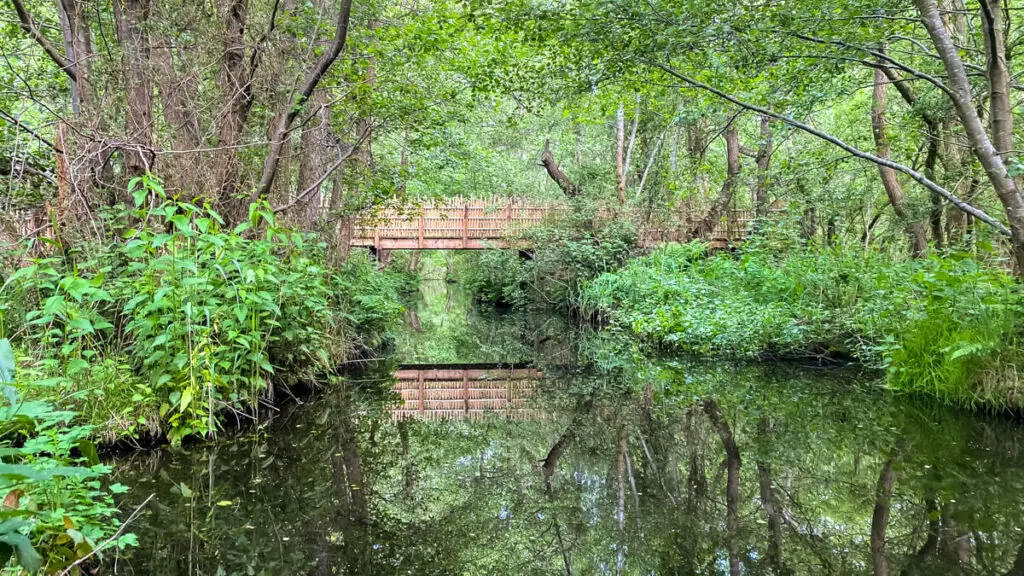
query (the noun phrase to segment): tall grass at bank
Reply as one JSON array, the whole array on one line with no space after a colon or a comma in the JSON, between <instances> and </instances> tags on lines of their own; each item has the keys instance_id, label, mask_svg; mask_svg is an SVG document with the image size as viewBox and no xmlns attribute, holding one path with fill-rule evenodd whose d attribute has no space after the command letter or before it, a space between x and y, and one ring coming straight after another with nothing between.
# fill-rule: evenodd
<instances>
[{"instance_id":1,"label":"tall grass at bank","mask_svg":"<svg viewBox=\"0 0 1024 576\"><path fill-rule=\"evenodd\" d=\"M99 427L105 440L144 435L166 436L175 443L188 436L213 434L227 413L244 420L253 417L257 403L294 384L322 381L360 350L380 346L402 314L397 293L405 280L376 270L376 265L358 253L338 271L325 265L325 247L312 236L280 228L266 203L252 204L247 221L229 230L214 210L166 198L157 181L146 178L135 191L137 207L111 213L104 222L110 241L79 246L57 245L50 256L35 259L5 277L0 292L0 336L9 336L24 358L19 379L25 394L78 409L88 422Z\"/></svg>"},{"instance_id":2,"label":"tall grass at bank","mask_svg":"<svg viewBox=\"0 0 1024 576\"><path fill-rule=\"evenodd\" d=\"M585 282L581 295L583 309L659 348L701 356L753 358L773 357L800 358L827 356L854 359L886 370L888 386L896 390L929 394L959 406L1024 409L1017 373L1024 364L1024 346L1020 323L1024 310L1021 286L1004 270L984 264L970 256L955 254L916 260L899 259L875 251L801 248L778 252L762 249L755 243L741 252L709 255L704 244L667 245L614 271Z\"/></svg>"}]
</instances>

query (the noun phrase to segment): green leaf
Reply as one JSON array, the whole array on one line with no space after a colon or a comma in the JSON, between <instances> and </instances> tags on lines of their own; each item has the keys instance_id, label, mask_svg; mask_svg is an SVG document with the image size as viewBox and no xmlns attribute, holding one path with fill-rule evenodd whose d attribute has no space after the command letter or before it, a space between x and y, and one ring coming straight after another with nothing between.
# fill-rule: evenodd
<instances>
[{"instance_id":1,"label":"green leaf","mask_svg":"<svg viewBox=\"0 0 1024 576\"><path fill-rule=\"evenodd\" d=\"M66 370L68 375L73 375L78 373L88 368L89 364L86 360L79 358L74 358L68 362Z\"/></svg>"},{"instance_id":2,"label":"green leaf","mask_svg":"<svg viewBox=\"0 0 1024 576\"><path fill-rule=\"evenodd\" d=\"M100 461L95 444L87 440L80 440L78 443L78 448L82 455L82 456L86 458L90 466L94 466L100 464Z\"/></svg>"},{"instance_id":3,"label":"green leaf","mask_svg":"<svg viewBox=\"0 0 1024 576\"><path fill-rule=\"evenodd\" d=\"M122 494L128 492L129 488L119 483L115 483L109 487L110 492L114 494Z\"/></svg>"},{"instance_id":4,"label":"green leaf","mask_svg":"<svg viewBox=\"0 0 1024 576\"><path fill-rule=\"evenodd\" d=\"M17 561L28 573L36 573L41 569L42 559L33 547L28 537L18 532L9 532L0 534L0 542L12 547L15 551L17 556Z\"/></svg>"}]
</instances>

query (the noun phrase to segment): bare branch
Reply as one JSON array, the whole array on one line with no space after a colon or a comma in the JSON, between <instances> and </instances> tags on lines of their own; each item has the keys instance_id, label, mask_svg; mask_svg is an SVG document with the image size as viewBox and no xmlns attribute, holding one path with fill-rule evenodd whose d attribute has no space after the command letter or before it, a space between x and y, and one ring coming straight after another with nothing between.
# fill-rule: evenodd
<instances>
[{"instance_id":1,"label":"bare branch","mask_svg":"<svg viewBox=\"0 0 1024 576\"><path fill-rule=\"evenodd\" d=\"M74 64L69 61L64 54L60 51L39 31L23 3L22 0L11 0L20 22L20 27L35 41L39 44L50 58L69 76L72 81L77 81L77 76L75 71Z\"/></svg>"},{"instance_id":2,"label":"bare branch","mask_svg":"<svg viewBox=\"0 0 1024 576\"><path fill-rule=\"evenodd\" d=\"M722 91L684 75L660 63L645 62L649 65L657 68L693 87L706 91L741 107L776 119L828 142L842 149L855 157L870 161L906 174L926 188L942 196L959 209L990 225L1003 235L1010 236L1010 230L1001 222L979 209L962 200L918 171L904 165L860 150L832 136L796 120L781 115L764 108L742 101L735 97Z\"/></svg>"}]
</instances>

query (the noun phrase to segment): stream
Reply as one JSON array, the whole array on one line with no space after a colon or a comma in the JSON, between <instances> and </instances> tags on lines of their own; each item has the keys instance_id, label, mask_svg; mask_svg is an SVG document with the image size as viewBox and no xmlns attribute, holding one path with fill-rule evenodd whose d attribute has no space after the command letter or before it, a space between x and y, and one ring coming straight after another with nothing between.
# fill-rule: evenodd
<instances>
[{"instance_id":1,"label":"stream","mask_svg":"<svg viewBox=\"0 0 1024 576\"><path fill-rule=\"evenodd\" d=\"M113 480L132 488L119 503L126 514L154 495L131 526L140 547L105 555L103 573L131 575L553 574L1024 574L1024 428L1015 420L962 412L921 399L891 395L877 385L878 375L854 370L761 363L741 365L647 358L614 334L580 331L561 318L481 311L456 284L424 279L393 355L353 374L323 396L284 408L262 425L185 448L138 452L117 459Z\"/></svg>"}]
</instances>

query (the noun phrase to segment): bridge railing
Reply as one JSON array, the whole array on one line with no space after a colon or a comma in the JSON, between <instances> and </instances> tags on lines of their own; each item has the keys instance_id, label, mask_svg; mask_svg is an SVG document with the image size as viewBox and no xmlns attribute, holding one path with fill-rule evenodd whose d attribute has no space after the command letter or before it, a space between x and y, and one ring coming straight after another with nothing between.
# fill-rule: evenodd
<instances>
[{"instance_id":1,"label":"bridge railing","mask_svg":"<svg viewBox=\"0 0 1024 576\"><path fill-rule=\"evenodd\" d=\"M489 200L455 200L412 208L388 207L365 215L355 223L352 236L352 246L370 246L381 249L475 249L508 247L510 239L524 230L539 225L547 216L571 209L564 203L525 202L493 199ZM650 224L639 232L640 245L651 246L670 241L687 241L692 239L692 231L703 214L702 210L682 208L673 212L666 222ZM719 248L745 238L754 216L750 210L731 210L722 216L707 240ZM597 218L620 218L622 213L614 209L598 210ZM635 221L642 221L639 214L628 215Z\"/></svg>"}]
</instances>

